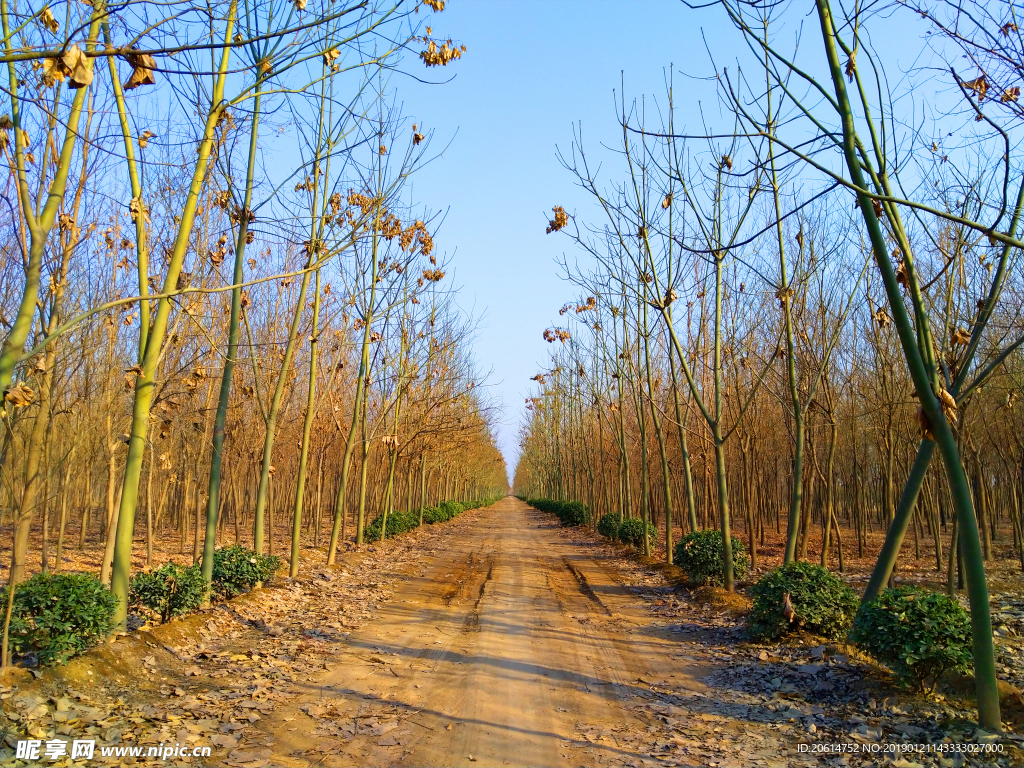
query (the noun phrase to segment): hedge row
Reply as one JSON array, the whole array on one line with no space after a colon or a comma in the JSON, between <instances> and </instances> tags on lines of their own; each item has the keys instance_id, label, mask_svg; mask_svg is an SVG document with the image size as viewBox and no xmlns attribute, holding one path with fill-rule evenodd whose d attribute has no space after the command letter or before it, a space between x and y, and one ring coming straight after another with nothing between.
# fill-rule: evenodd
<instances>
[{"instance_id":1,"label":"hedge row","mask_svg":"<svg viewBox=\"0 0 1024 768\"><path fill-rule=\"evenodd\" d=\"M563 525L572 526L587 525L590 521L590 512L586 504L576 501L563 501L548 499L521 499L538 510L555 514Z\"/></svg>"},{"instance_id":2,"label":"hedge row","mask_svg":"<svg viewBox=\"0 0 1024 768\"><path fill-rule=\"evenodd\" d=\"M9 646L14 654L32 663L45 665L65 662L70 658L101 642L112 632L117 599L97 578L90 574L40 573L18 585L15 591L9 630ZM200 565L184 566L168 563L156 569L137 573L131 580L129 591L129 610L138 614L159 617L163 622L195 611L211 598L230 599L272 578L280 563L279 557L261 555L237 544L215 550L212 581L208 587L202 576ZM465 502L448 501L423 509L423 522L430 524L447 521L467 510L495 503L496 498ZM394 512L387 517L387 536L393 536L419 526L419 512ZM365 529L368 541L379 540L383 521L379 517ZM0 628L5 617L7 588L0 590Z\"/></svg>"},{"instance_id":3,"label":"hedge row","mask_svg":"<svg viewBox=\"0 0 1024 768\"><path fill-rule=\"evenodd\" d=\"M112 632L117 599L93 574L39 573L19 584L15 590L9 630L9 648L15 654L33 663L43 665L65 663L70 658L99 643ZM168 563L155 570L137 573L129 584L129 610L140 614L157 616L163 621L197 610L211 595L221 599L229 599L272 577L279 564L279 558L264 556L237 544L215 550L212 583L208 588L202 576L200 565L184 566ZM7 587L0 591L0 627L6 615Z\"/></svg>"},{"instance_id":4,"label":"hedge row","mask_svg":"<svg viewBox=\"0 0 1024 768\"><path fill-rule=\"evenodd\" d=\"M393 511L387 515L387 525L386 538L390 538L418 527L419 523L418 512L407 512ZM382 515L374 519L364 530L364 541L371 542L380 540L384 521Z\"/></svg>"},{"instance_id":5,"label":"hedge row","mask_svg":"<svg viewBox=\"0 0 1024 768\"><path fill-rule=\"evenodd\" d=\"M772 640L800 630L835 639L846 638L891 670L901 684L933 690L940 676L947 671L966 673L972 666L970 617L956 599L907 584L886 590L873 600L861 605L856 594L848 585L821 566L805 562L792 562L768 572L752 587L753 607L747 623L748 632L754 640Z\"/></svg>"},{"instance_id":6,"label":"hedge row","mask_svg":"<svg viewBox=\"0 0 1024 768\"><path fill-rule=\"evenodd\" d=\"M436 506L423 508L422 513L423 522L427 524L434 524L448 521L465 511L492 504L496 502L499 498L490 498L479 500L461 502L453 501L444 501ZM387 517L387 529L385 538L390 538L418 527L420 522L420 511L401 512L392 510ZM383 515L379 515L364 529L364 539L369 542L380 541L383 522Z\"/></svg>"},{"instance_id":7,"label":"hedge row","mask_svg":"<svg viewBox=\"0 0 1024 768\"><path fill-rule=\"evenodd\" d=\"M967 672L972 668L970 616L953 597L905 585L883 591L877 598L862 605L853 589L822 566L804 562L793 562L769 571L749 590L754 602L747 623L747 632L754 641L772 641L791 633L804 631L835 640L846 638L889 668L901 684L932 690L945 671ZM687 534L674 549L674 563L684 570L691 585L723 584L722 534L714 529ZM639 546L643 543L643 522L637 519L623 519L619 512L604 515L596 526L603 536ZM744 579L751 562L741 541L732 538L732 550L735 579Z\"/></svg>"},{"instance_id":8,"label":"hedge row","mask_svg":"<svg viewBox=\"0 0 1024 768\"><path fill-rule=\"evenodd\" d=\"M269 581L280 565L280 557L263 555L237 544L215 550L211 585L208 589L203 579L199 563L186 567L168 563L158 569L137 573L130 582L129 609L141 614L155 614L165 622L171 618L193 612L203 605L212 596L222 600L231 599L253 588L256 584Z\"/></svg>"}]
</instances>

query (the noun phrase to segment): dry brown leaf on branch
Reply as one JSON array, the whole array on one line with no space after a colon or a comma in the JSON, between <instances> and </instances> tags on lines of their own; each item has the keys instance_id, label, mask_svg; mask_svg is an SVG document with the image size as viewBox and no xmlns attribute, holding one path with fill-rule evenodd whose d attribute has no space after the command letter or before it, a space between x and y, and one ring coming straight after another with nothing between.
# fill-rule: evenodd
<instances>
[{"instance_id":1,"label":"dry brown leaf on branch","mask_svg":"<svg viewBox=\"0 0 1024 768\"><path fill-rule=\"evenodd\" d=\"M775 293L776 297L780 302L781 304L785 304L795 292L792 288L786 287L785 288L781 288Z\"/></svg>"},{"instance_id":2,"label":"dry brown leaf on branch","mask_svg":"<svg viewBox=\"0 0 1024 768\"><path fill-rule=\"evenodd\" d=\"M549 221L549 225L546 230L547 234L561 230L568 224L568 217L563 207L561 206L553 206L554 219Z\"/></svg>"},{"instance_id":3,"label":"dry brown leaf on branch","mask_svg":"<svg viewBox=\"0 0 1024 768\"><path fill-rule=\"evenodd\" d=\"M34 399L34 393L24 382L20 382L4 393L3 401L15 407L23 407L29 405Z\"/></svg>"},{"instance_id":4,"label":"dry brown leaf on branch","mask_svg":"<svg viewBox=\"0 0 1024 768\"><path fill-rule=\"evenodd\" d=\"M955 345L965 345L969 343L971 336L969 332L959 327L951 336L951 342Z\"/></svg>"},{"instance_id":5,"label":"dry brown leaf on branch","mask_svg":"<svg viewBox=\"0 0 1024 768\"><path fill-rule=\"evenodd\" d=\"M900 261L895 272L895 276L898 284L902 285L904 288L908 287L909 281L905 262Z\"/></svg>"},{"instance_id":6,"label":"dry brown leaf on branch","mask_svg":"<svg viewBox=\"0 0 1024 768\"><path fill-rule=\"evenodd\" d=\"M554 328L552 329L546 329L543 333L543 339L549 343L556 341L563 343L571 338L571 336L567 330L559 328Z\"/></svg>"},{"instance_id":7,"label":"dry brown leaf on branch","mask_svg":"<svg viewBox=\"0 0 1024 768\"><path fill-rule=\"evenodd\" d=\"M955 425L957 418L957 405L956 401L951 394L940 385L937 395L945 415L951 425Z\"/></svg>"},{"instance_id":8,"label":"dry brown leaf on branch","mask_svg":"<svg viewBox=\"0 0 1024 768\"><path fill-rule=\"evenodd\" d=\"M135 197L130 201L129 208L130 215L133 222L137 222L138 217L141 211L144 217L144 221L148 223L150 219L148 210L145 205L144 201L141 198Z\"/></svg>"},{"instance_id":9,"label":"dry brown leaf on branch","mask_svg":"<svg viewBox=\"0 0 1024 768\"><path fill-rule=\"evenodd\" d=\"M89 86L93 80L92 62L76 44L69 47L67 51L62 55L61 60L63 66L68 75L70 88L75 89Z\"/></svg>"},{"instance_id":10,"label":"dry brown leaf on branch","mask_svg":"<svg viewBox=\"0 0 1024 768\"><path fill-rule=\"evenodd\" d=\"M430 41L427 50L421 51L419 56L427 67L445 66L453 60L461 58L462 54L466 52L466 45L456 47L451 40L447 40L439 49L435 41Z\"/></svg>"},{"instance_id":11,"label":"dry brown leaf on branch","mask_svg":"<svg viewBox=\"0 0 1024 768\"><path fill-rule=\"evenodd\" d=\"M125 389L130 390L134 388L137 378L143 374L143 369L139 364L125 370Z\"/></svg>"},{"instance_id":12,"label":"dry brown leaf on branch","mask_svg":"<svg viewBox=\"0 0 1024 768\"><path fill-rule=\"evenodd\" d=\"M128 79L123 86L125 90L132 90L140 86L147 85L156 85L154 70L156 66L153 57L147 54L135 53L131 53L126 56L127 61L132 68L132 72Z\"/></svg>"},{"instance_id":13,"label":"dry brown leaf on branch","mask_svg":"<svg viewBox=\"0 0 1024 768\"><path fill-rule=\"evenodd\" d=\"M926 438L930 440L934 440L934 436L931 423L926 414L922 406L917 409L917 416L921 437Z\"/></svg>"},{"instance_id":14,"label":"dry brown leaf on branch","mask_svg":"<svg viewBox=\"0 0 1024 768\"><path fill-rule=\"evenodd\" d=\"M63 65L60 59L56 58L45 58L42 63L42 83L44 87L52 87L65 79L66 75Z\"/></svg>"},{"instance_id":15,"label":"dry brown leaf on branch","mask_svg":"<svg viewBox=\"0 0 1024 768\"><path fill-rule=\"evenodd\" d=\"M976 80L962 82L963 87L974 92L979 101L983 101L987 93L988 87L987 79L985 75L982 75L975 79Z\"/></svg>"},{"instance_id":16,"label":"dry brown leaf on branch","mask_svg":"<svg viewBox=\"0 0 1024 768\"><path fill-rule=\"evenodd\" d=\"M53 33L59 32L59 24L48 6L44 6L42 10L38 13L38 17L42 24Z\"/></svg>"}]
</instances>

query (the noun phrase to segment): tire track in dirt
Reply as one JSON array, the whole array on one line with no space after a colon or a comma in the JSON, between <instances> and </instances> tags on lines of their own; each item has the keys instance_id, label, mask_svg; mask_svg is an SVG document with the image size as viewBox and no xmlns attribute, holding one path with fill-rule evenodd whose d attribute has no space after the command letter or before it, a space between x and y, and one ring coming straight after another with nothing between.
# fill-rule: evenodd
<instances>
[{"instance_id":1,"label":"tire track in dirt","mask_svg":"<svg viewBox=\"0 0 1024 768\"><path fill-rule=\"evenodd\" d=\"M597 578L603 590L612 574L581 556L546 516L509 497L490 508L452 546L395 587L394 597L373 621L351 635L339 665L313 682L304 696L278 712L267 727L275 745L274 762L284 765L612 765L641 760L641 754L619 745L611 729L648 727L629 706L653 695L638 679L648 667L643 657L672 651L662 640L634 631L646 618L638 601L616 600L606 605L591 580ZM581 724L608 729L609 737L583 740L578 733Z\"/></svg>"}]
</instances>

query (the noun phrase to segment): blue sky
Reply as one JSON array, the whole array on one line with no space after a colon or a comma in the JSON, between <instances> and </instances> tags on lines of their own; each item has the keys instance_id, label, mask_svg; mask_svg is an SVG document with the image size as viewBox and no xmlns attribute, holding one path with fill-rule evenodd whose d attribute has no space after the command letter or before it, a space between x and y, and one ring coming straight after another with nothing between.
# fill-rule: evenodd
<instances>
[{"instance_id":1,"label":"blue sky","mask_svg":"<svg viewBox=\"0 0 1024 768\"><path fill-rule=\"evenodd\" d=\"M428 72L455 75L449 83L428 87L396 81L404 112L434 132L433 149L449 148L412 181L416 200L448 212L436 242L451 256L453 283L461 287L459 303L466 310L484 317L474 349L481 371L493 370L490 381L495 398L505 406L498 435L511 472L515 461L518 427L531 378L545 362L548 351L541 332L558 319L558 309L576 294L571 286L560 280L556 260L564 253L576 257L567 238L543 232L553 205L561 204L571 211L586 212L591 203L557 161L556 148L570 152L574 124L581 123L586 147L599 155L599 142L614 145L618 135L613 96L624 71L627 96L663 95L665 74L671 62L691 73L707 74L711 69L701 36L701 22L709 37L736 37L717 12L691 12L677 0L547 0L451 0L443 13L428 16L435 35L450 36L468 45L467 55L446 70ZM676 87L702 88L676 75Z\"/></svg>"}]
</instances>

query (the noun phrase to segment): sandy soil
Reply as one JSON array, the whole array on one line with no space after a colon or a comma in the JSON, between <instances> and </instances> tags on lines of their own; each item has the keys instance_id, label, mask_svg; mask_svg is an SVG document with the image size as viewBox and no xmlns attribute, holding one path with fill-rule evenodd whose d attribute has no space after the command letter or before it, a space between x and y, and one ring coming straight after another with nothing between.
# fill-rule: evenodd
<instances>
[{"instance_id":1,"label":"sandy soil","mask_svg":"<svg viewBox=\"0 0 1024 768\"><path fill-rule=\"evenodd\" d=\"M275 762L294 765L610 765L644 762L651 745L638 750L627 734L648 732L649 722L635 706L656 697L649 681L670 679L674 693L704 690L700 680L712 667L698 660L681 661L678 636L657 623L621 578L610 557L577 546L564 535L553 516L538 512L509 497L483 515L440 556L431 559L401 585L377 619L351 635L341 663L286 708L278 708L270 728ZM779 758L792 750L777 739L771 750Z\"/></svg>"}]
</instances>

